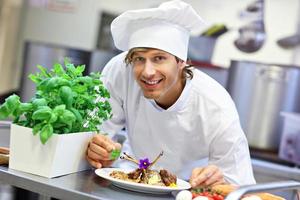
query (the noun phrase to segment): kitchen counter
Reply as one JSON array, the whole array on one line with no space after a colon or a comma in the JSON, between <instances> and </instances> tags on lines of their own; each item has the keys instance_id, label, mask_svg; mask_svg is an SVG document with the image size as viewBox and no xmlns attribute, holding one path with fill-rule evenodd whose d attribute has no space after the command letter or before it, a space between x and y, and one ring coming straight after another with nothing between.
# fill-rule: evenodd
<instances>
[{"instance_id":1,"label":"kitchen counter","mask_svg":"<svg viewBox=\"0 0 300 200\"><path fill-rule=\"evenodd\" d=\"M98 177L93 170L88 170L50 179L15 170L10 169L6 166L0 166L0 180L6 184L27 190L37 193L45 197L52 197L60 199L70 199L74 200L85 199L96 199L107 200L118 199L145 200L149 199L158 200L163 200L174 199L173 194L157 195L134 192L122 189L110 184L110 182ZM256 159L252 159L253 168L257 183L263 183L287 180L300 180L300 168L293 168ZM279 192L274 194L280 195L288 199L293 199L291 191L283 193Z\"/></svg>"},{"instance_id":2,"label":"kitchen counter","mask_svg":"<svg viewBox=\"0 0 300 200\"><path fill-rule=\"evenodd\" d=\"M128 191L114 186L107 181L99 177L95 174L93 170L89 170L75 173L55 178L50 179L26 173L10 169L6 166L0 166L0 180L10 185L28 190L39 194L43 196L56 198L61 199L66 199L79 200L85 199L98 200L126 199L135 200L146 200L150 199L157 200L163 200L174 199L174 197L171 193L169 194L158 195L141 193Z\"/></svg>"},{"instance_id":3,"label":"kitchen counter","mask_svg":"<svg viewBox=\"0 0 300 200\"><path fill-rule=\"evenodd\" d=\"M280 164L263 160L257 159L252 159L252 164L255 178L257 183L266 183L282 181L287 181L291 180L300 181L300 168L296 166L292 166ZM283 197L288 200L295 200L297 199L294 195L293 191L289 190L287 191L280 191L272 192L272 193Z\"/></svg>"},{"instance_id":4,"label":"kitchen counter","mask_svg":"<svg viewBox=\"0 0 300 200\"><path fill-rule=\"evenodd\" d=\"M261 183L274 181L289 180L293 180L300 181L300 168L296 166L295 167L287 166L270 162L262 160L256 159L252 159L252 164L255 177L258 183Z\"/></svg>"}]
</instances>

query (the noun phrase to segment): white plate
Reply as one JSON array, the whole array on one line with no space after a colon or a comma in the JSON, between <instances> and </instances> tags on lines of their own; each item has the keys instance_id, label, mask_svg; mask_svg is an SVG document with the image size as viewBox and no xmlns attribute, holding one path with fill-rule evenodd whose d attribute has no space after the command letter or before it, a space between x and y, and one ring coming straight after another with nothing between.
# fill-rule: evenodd
<instances>
[{"instance_id":1,"label":"white plate","mask_svg":"<svg viewBox=\"0 0 300 200\"><path fill-rule=\"evenodd\" d=\"M127 173L134 170L126 170L118 168L102 168L100 169L96 169L95 172L97 175L112 182L115 186L125 189L140 192L155 194L164 194L169 193L173 191L177 191L189 189L191 187L189 183L183 180L177 178L177 187L158 186L145 184L132 182L122 180L114 178L109 175L112 171L122 171L126 173Z\"/></svg>"}]
</instances>

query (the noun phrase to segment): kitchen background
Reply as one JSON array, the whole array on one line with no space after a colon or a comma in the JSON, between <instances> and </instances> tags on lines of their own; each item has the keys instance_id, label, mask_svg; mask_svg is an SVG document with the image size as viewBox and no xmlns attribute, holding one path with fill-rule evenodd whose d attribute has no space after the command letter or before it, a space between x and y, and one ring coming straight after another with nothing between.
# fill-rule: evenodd
<instances>
[{"instance_id":1,"label":"kitchen background","mask_svg":"<svg viewBox=\"0 0 300 200\"><path fill-rule=\"evenodd\" d=\"M236 104L240 117L242 126L250 144L255 174L258 182L265 182L275 180L295 179L300 181L300 128L299 124L300 120L300 87L300 0L187 0L207 22L207 31L194 32L190 42L189 56L198 69L204 71L214 78L228 90ZM107 61L118 53L112 42L109 25L113 18L125 10L158 6L164 0L122 0L0 0L0 104L10 94L14 92L18 93L24 101L28 101L34 90L33 84L28 80L27 76L35 71L37 63L50 68L55 61L62 62L64 57L70 57L75 64L86 64L88 73L94 71L101 71ZM2 188L10 187L0 183L0 191L10 191ZM1 192L0 197L5 194L9 196L9 192Z\"/></svg>"}]
</instances>

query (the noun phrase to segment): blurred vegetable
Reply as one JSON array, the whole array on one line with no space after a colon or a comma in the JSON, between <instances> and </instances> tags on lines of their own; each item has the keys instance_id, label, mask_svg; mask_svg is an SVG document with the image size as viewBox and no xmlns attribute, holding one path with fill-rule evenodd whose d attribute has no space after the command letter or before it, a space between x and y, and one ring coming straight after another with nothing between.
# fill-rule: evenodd
<instances>
[{"instance_id":1,"label":"blurred vegetable","mask_svg":"<svg viewBox=\"0 0 300 200\"><path fill-rule=\"evenodd\" d=\"M200 199L198 200L202 199L205 200L203 199L214 200L224 200L224 196L222 196L220 192L212 189L209 187L205 187L201 188L203 187L199 188L193 189L191 191L192 195L192 199Z\"/></svg>"},{"instance_id":2,"label":"blurred vegetable","mask_svg":"<svg viewBox=\"0 0 300 200\"><path fill-rule=\"evenodd\" d=\"M58 134L91 131L99 131L99 126L105 120L111 118L111 107L108 101L110 95L100 79L100 73L92 73L88 76L83 76L85 66L81 65L76 67L65 58L65 68L59 63L54 64L53 69L49 71L45 68L39 65L37 67L41 73L31 74L28 76L36 85L36 95L27 103L20 102L20 97L14 94L8 97L0 107L0 119L4 119L11 116L14 120L13 123L33 129L33 134L39 134L41 141L44 145L53 134Z\"/></svg>"},{"instance_id":3,"label":"blurred vegetable","mask_svg":"<svg viewBox=\"0 0 300 200\"><path fill-rule=\"evenodd\" d=\"M176 200L192 200L192 193L190 191L186 190L183 190L179 192L176 196Z\"/></svg>"}]
</instances>

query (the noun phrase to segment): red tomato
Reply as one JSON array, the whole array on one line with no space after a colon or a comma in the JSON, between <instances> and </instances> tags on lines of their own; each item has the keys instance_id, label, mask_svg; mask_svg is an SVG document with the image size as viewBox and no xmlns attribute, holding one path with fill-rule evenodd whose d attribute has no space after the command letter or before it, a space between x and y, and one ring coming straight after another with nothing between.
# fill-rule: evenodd
<instances>
[{"instance_id":1,"label":"red tomato","mask_svg":"<svg viewBox=\"0 0 300 200\"><path fill-rule=\"evenodd\" d=\"M214 194L213 197L214 200L224 200L224 197L223 196L218 194Z\"/></svg>"},{"instance_id":2,"label":"red tomato","mask_svg":"<svg viewBox=\"0 0 300 200\"><path fill-rule=\"evenodd\" d=\"M192 199L196 198L198 195L197 193L192 193Z\"/></svg>"},{"instance_id":3,"label":"red tomato","mask_svg":"<svg viewBox=\"0 0 300 200\"><path fill-rule=\"evenodd\" d=\"M204 193L203 191L203 196L208 196L209 194L206 190Z\"/></svg>"}]
</instances>

